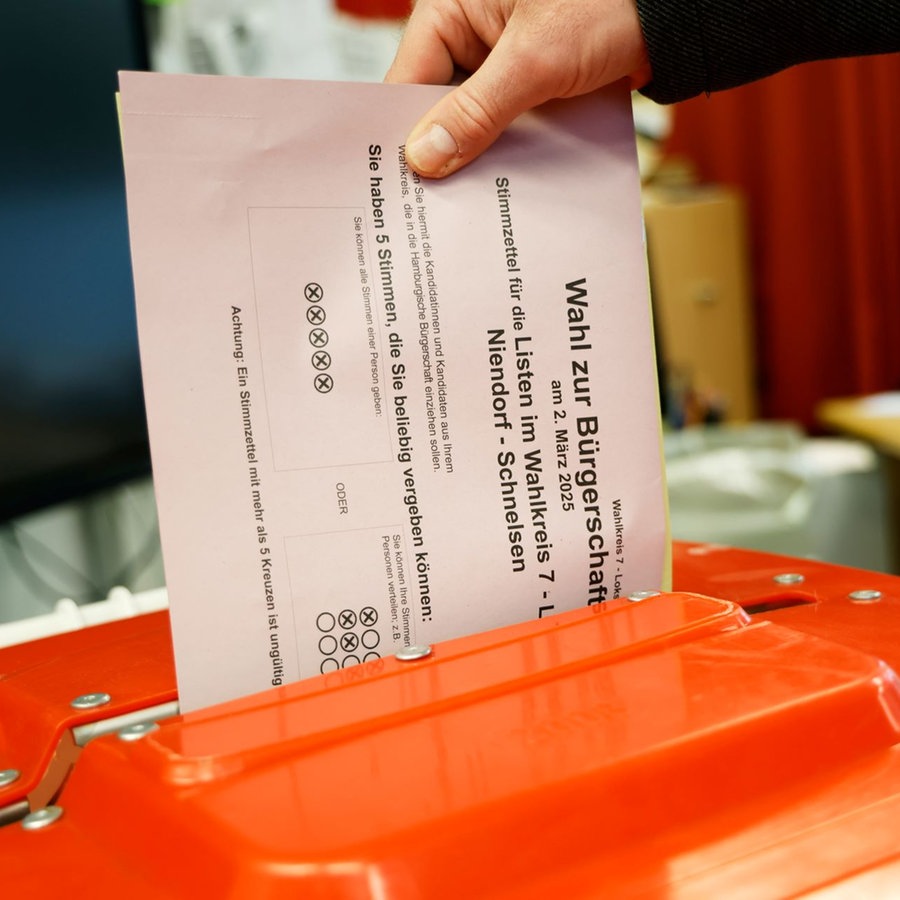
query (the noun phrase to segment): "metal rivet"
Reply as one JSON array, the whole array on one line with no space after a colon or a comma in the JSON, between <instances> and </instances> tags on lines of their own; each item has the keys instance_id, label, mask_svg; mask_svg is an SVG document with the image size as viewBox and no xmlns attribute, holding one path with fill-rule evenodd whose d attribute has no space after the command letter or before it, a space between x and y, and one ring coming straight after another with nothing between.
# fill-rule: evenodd
<instances>
[{"instance_id":1,"label":"metal rivet","mask_svg":"<svg viewBox=\"0 0 900 900\"><path fill-rule=\"evenodd\" d=\"M146 735L159 729L159 725L154 722L144 722L140 723L135 723L124 727L118 731L118 738L124 741L133 741L141 739Z\"/></svg>"},{"instance_id":2,"label":"metal rivet","mask_svg":"<svg viewBox=\"0 0 900 900\"><path fill-rule=\"evenodd\" d=\"M8 786L18 780L21 776L21 772L11 767L10 769L0 770L0 788Z\"/></svg>"},{"instance_id":3,"label":"metal rivet","mask_svg":"<svg viewBox=\"0 0 900 900\"><path fill-rule=\"evenodd\" d=\"M106 704L110 702L111 698L109 694L102 692L95 692L81 695L73 699L70 704L73 708L80 709L92 709Z\"/></svg>"},{"instance_id":4,"label":"metal rivet","mask_svg":"<svg viewBox=\"0 0 900 900\"><path fill-rule=\"evenodd\" d=\"M801 574L797 573L783 573L773 577L773 581L782 585L790 585L803 583L805 581L805 577Z\"/></svg>"},{"instance_id":5,"label":"metal rivet","mask_svg":"<svg viewBox=\"0 0 900 900\"><path fill-rule=\"evenodd\" d=\"M414 661L427 657L432 653L432 649L430 645L412 645L403 648L395 654L396 658L401 661Z\"/></svg>"},{"instance_id":6,"label":"metal rivet","mask_svg":"<svg viewBox=\"0 0 900 900\"><path fill-rule=\"evenodd\" d=\"M626 599L631 602L639 602L652 597L660 595L660 592L655 590L648 590L644 591L640 591L629 594Z\"/></svg>"},{"instance_id":7,"label":"metal rivet","mask_svg":"<svg viewBox=\"0 0 900 900\"><path fill-rule=\"evenodd\" d=\"M33 812L24 817L21 821L21 826L24 830L31 831L35 831L45 828L59 819L63 813L63 808L51 805Z\"/></svg>"},{"instance_id":8,"label":"metal rivet","mask_svg":"<svg viewBox=\"0 0 900 900\"><path fill-rule=\"evenodd\" d=\"M882 592L878 590L863 589L851 592L848 596L852 602L861 603L870 603L879 601L882 596Z\"/></svg>"}]
</instances>

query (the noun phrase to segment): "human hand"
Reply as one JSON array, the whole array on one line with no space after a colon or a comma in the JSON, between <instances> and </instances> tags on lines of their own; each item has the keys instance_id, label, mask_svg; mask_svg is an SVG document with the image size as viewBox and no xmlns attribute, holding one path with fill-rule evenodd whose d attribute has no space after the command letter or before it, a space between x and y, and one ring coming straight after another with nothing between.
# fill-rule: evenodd
<instances>
[{"instance_id":1,"label":"human hand","mask_svg":"<svg viewBox=\"0 0 900 900\"><path fill-rule=\"evenodd\" d=\"M634 0L418 0L385 81L442 84L450 83L457 68L473 74L435 105L413 128L406 143L406 162L423 176L444 177L474 160L497 139L505 127L521 113L548 100L584 94L627 76L636 89L650 80L650 66Z\"/></svg>"}]
</instances>

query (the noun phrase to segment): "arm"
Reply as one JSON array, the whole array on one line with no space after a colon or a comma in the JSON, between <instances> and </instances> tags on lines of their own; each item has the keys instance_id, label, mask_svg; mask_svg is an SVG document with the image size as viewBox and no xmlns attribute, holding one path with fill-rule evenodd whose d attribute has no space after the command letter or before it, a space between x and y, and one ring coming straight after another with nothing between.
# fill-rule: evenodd
<instances>
[{"instance_id":1,"label":"arm","mask_svg":"<svg viewBox=\"0 0 900 900\"><path fill-rule=\"evenodd\" d=\"M407 141L407 161L424 176L441 177L457 170L481 154L518 114L549 99L583 94L624 77L657 102L675 102L701 93L734 87L803 61L900 50L900 0L553 0L418 0L386 80L399 82L450 83L457 68L473 74L432 108L413 129Z\"/></svg>"},{"instance_id":2,"label":"arm","mask_svg":"<svg viewBox=\"0 0 900 900\"><path fill-rule=\"evenodd\" d=\"M703 93L734 87L772 74L789 66L813 60L900 51L900 3L896 0L692 0L683 3L670 0L636 0L654 78L641 89L645 95L661 103L676 102Z\"/></svg>"}]
</instances>

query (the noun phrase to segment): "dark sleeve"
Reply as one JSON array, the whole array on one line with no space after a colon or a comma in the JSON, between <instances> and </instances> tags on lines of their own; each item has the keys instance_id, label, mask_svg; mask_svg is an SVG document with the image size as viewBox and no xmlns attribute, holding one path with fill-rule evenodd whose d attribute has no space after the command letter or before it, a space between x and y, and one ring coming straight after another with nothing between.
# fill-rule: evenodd
<instances>
[{"instance_id":1,"label":"dark sleeve","mask_svg":"<svg viewBox=\"0 0 900 900\"><path fill-rule=\"evenodd\" d=\"M768 75L798 63L821 59L900 51L900 0L636 0L654 77L640 92L660 103L671 103L703 93L731 88Z\"/></svg>"}]
</instances>

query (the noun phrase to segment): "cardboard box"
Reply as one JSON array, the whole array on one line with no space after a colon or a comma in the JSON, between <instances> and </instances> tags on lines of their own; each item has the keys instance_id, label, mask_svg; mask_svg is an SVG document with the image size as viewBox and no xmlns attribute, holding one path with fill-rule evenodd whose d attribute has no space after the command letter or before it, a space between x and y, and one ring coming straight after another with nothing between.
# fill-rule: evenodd
<instances>
[{"instance_id":1,"label":"cardboard box","mask_svg":"<svg viewBox=\"0 0 900 900\"><path fill-rule=\"evenodd\" d=\"M743 421L755 418L757 408L754 355L754 332L751 308L745 203L740 193L728 187L650 187L644 189L644 207L654 311L668 417L675 425L714 420Z\"/></svg>"}]
</instances>

